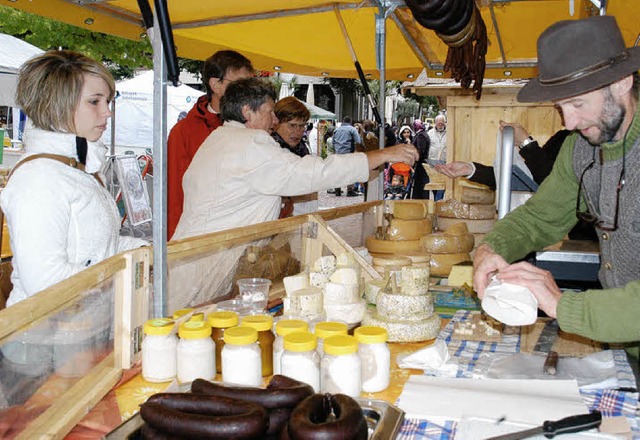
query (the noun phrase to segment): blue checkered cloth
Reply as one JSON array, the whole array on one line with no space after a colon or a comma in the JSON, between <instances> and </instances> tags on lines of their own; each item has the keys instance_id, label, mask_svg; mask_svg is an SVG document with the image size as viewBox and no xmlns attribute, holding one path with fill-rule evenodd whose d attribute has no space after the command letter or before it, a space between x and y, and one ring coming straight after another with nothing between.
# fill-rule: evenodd
<instances>
[{"instance_id":1,"label":"blue checkered cloth","mask_svg":"<svg viewBox=\"0 0 640 440\"><path fill-rule=\"evenodd\" d=\"M466 341L452 338L455 323L465 321L472 312L465 310L459 310L436 338L448 344L450 355L458 361L458 368L457 377L466 378L474 378L474 371L486 369L485 362L489 362L490 358L489 353L508 354L518 353L520 349L520 335L503 335L500 342ZM638 407L638 393L607 389L585 390L580 389L580 393L587 406L592 410L600 410L604 417L625 416L631 426L633 437L640 439L640 424L635 415ZM453 439L457 424L453 421L447 421L444 425L433 423L427 420L407 418L404 422L396 439L405 440L433 439L442 440ZM619 387L624 388L635 389L636 385L633 373L623 350L613 350L613 355Z\"/></svg>"}]
</instances>

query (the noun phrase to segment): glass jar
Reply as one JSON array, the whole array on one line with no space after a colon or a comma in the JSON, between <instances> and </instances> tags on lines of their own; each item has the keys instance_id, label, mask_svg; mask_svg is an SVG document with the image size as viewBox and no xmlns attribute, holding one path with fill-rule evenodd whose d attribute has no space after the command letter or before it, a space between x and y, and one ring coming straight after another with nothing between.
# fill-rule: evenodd
<instances>
[{"instance_id":1,"label":"glass jar","mask_svg":"<svg viewBox=\"0 0 640 440\"><path fill-rule=\"evenodd\" d=\"M261 351L257 343L258 337L258 333L254 328L245 326L241 327L236 326L226 329L224 336L224 340L225 344L222 350L222 380L224 383L245 385L248 386L260 386L262 381L262 374Z\"/></svg>"},{"instance_id":2,"label":"glass jar","mask_svg":"<svg viewBox=\"0 0 640 440\"><path fill-rule=\"evenodd\" d=\"M390 352L386 342L388 338L387 330L381 327L373 326L362 326L355 329L354 336L358 342L358 356L360 357L362 369L361 375L362 381L362 391L371 393L381 391L385 389L389 386L390 376Z\"/></svg>"},{"instance_id":3,"label":"glass jar","mask_svg":"<svg viewBox=\"0 0 640 440\"><path fill-rule=\"evenodd\" d=\"M361 390L361 362L357 353L358 347L358 343L353 336L346 335L328 336L324 341L324 354L321 360L321 393L326 393L335 394L339 393L347 395L351 397L359 397Z\"/></svg>"},{"instance_id":4,"label":"glass jar","mask_svg":"<svg viewBox=\"0 0 640 440\"><path fill-rule=\"evenodd\" d=\"M275 323L275 330L276 336L273 345L273 374L280 374L281 370L281 359L284 349L283 337L293 332L308 332L308 323L302 320L292 319L283 319Z\"/></svg>"},{"instance_id":5,"label":"glass jar","mask_svg":"<svg viewBox=\"0 0 640 440\"><path fill-rule=\"evenodd\" d=\"M215 377L215 345L211 338L211 326L203 321L189 321L180 325L178 333L180 339L177 346L177 375L179 383L190 382L198 378L212 381Z\"/></svg>"},{"instance_id":6,"label":"glass jar","mask_svg":"<svg viewBox=\"0 0 640 440\"><path fill-rule=\"evenodd\" d=\"M212 328L211 338L215 345L216 373L220 374L222 373L221 362L221 352L224 345L224 341L223 337L225 330L231 327L237 326L239 319L237 313L230 311L215 311L208 316L208 321Z\"/></svg>"},{"instance_id":7,"label":"glass jar","mask_svg":"<svg viewBox=\"0 0 640 440\"><path fill-rule=\"evenodd\" d=\"M317 338L317 346L316 350L321 358L324 354L323 349L323 341L328 337L338 335L348 335L348 328L345 323L329 321L324 321L316 324L314 329L314 333Z\"/></svg>"},{"instance_id":8,"label":"glass jar","mask_svg":"<svg viewBox=\"0 0 640 440\"><path fill-rule=\"evenodd\" d=\"M164 382L173 380L177 374L177 352L178 338L173 331L174 325L174 321L166 318L150 319L144 325L144 332L145 336L142 345L142 374L144 379L149 382Z\"/></svg>"},{"instance_id":9,"label":"glass jar","mask_svg":"<svg viewBox=\"0 0 640 440\"><path fill-rule=\"evenodd\" d=\"M315 335L305 332L293 332L284 336L284 350L281 360L281 374L305 383L313 387L314 391L318 393L320 389L320 358L317 353L316 348L316 339Z\"/></svg>"},{"instance_id":10,"label":"glass jar","mask_svg":"<svg viewBox=\"0 0 640 440\"><path fill-rule=\"evenodd\" d=\"M262 315L252 315L243 317L240 325L254 328L258 333L258 337L257 341L261 352L262 372L262 376L269 376L273 374L273 345L275 338L272 330L273 324L273 317L269 315L260 314Z\"/></svg>"}]
</instances>

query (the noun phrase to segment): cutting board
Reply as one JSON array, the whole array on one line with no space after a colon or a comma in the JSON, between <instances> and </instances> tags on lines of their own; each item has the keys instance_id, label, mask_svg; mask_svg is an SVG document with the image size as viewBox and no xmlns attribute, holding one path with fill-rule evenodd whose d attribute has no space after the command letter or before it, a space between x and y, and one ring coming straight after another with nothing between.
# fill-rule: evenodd
<instances>
[{"instance_id":1,"label":"cutting board","mask_svg":"<svg viewBox=\"0 0 640 440\"><path fill-rule=\"evenodd\" d=\"M557 339L553 345L552 350L557 352L560 357L582 357L589 354L603 350L602 344L584 337L564 332L559 330ZM521 327L521 352L526 353L532 353L542 331L546 323L551 318L539 318L533 325Z\"/></svg>"}]
</instances>

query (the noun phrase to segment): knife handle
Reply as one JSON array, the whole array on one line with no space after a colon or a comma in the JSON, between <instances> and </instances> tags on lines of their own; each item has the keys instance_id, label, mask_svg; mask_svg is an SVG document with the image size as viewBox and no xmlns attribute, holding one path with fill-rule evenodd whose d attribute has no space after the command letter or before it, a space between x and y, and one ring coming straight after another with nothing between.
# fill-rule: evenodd
<instances>
[{"instance_id":1,"label":"knife handle","mask_svg":"<svg viewBox=\"0 0 640 440\"><path fill-rule=\"evenodd\" d=\"M557 371L557 367L559 358L557 351L550 351L547 356L544 363L543 368L543 373L549 375L555 375Z\"/></svg>"},{"instance_id":2,"label":"knife handle","mask_svg":"<svg viewBox=\"0 0 640 440\"><path fill-rule=\"evenodd\" d=\"M545 421L543 424L544 436L548 438L552 438L560 434L571 433L586 430L600 426L602 418L600 411L595 411L591 413L567 417L556 421Z\"/></svg>"}]
</instances>

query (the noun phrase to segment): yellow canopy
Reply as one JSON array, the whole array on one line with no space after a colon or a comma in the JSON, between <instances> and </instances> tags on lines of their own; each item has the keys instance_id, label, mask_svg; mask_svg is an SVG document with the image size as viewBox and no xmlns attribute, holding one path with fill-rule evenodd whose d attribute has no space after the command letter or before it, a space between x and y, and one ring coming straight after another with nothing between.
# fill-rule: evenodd
<instances>
[{"instance_id":1,"label":"yellow canopy","mask_svg":"<svg viewBox=\"0 0 640 440\"><path fill-rule=\"evenodd\" d=\"M357 77L351 56L334 11L338 9L365 74L378 77L375 52L377 4L384 0L289 0L167 0L178 56L203 60L219 49L235 49L251 59L257 69L275 70L315 76ZM599 0L476 0L487 28L489 42L485 78L527 78L535 75L537 37L547 27L558 20L575 19L598 14ZM406 80L416 77L424 66L429 76L450 76L442 72L448 48L433 31L425 29L415 22L403 0L386 0L386 4L395 5L386 21L386 79ZM144 38L145 31L136 0L1 0L9 6L99 32L135 39ZM607 14L617 18L628 46L633 46L640 32L640 0L607 0ZM598 41L585 41L584 44L598 44Z\"/></svg>"}]
</instances>

